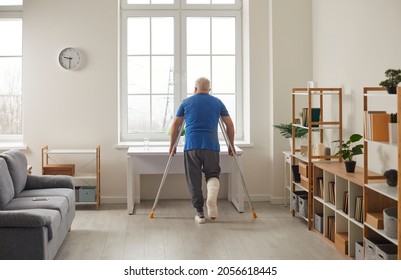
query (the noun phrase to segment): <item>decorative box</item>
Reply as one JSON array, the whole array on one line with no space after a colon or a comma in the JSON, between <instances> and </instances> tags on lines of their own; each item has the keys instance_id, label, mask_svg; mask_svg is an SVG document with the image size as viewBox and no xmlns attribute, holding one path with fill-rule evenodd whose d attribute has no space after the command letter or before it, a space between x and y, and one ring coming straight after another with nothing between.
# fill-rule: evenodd
<instances>
[{"instance_id":1,"label":"decorative box","mask_svg":"<svg viewBox=\"0 0 401 280\"><path fill-rule=\"evenodd\" d=\"M43 175L63 175L74 176L75 172L75 164L49 164L43 167Z\"/></svg>"},{"instance_id":2,"label":"decorative box","mask_svg":"<svg viewBox=\"0 0 401 280\"><path fill-rule=\"evenodd\" d=\"M81 186L79 190L79 202L95 202L96 200L96 187L94 186Z\"/></svg>"}]
</instances>

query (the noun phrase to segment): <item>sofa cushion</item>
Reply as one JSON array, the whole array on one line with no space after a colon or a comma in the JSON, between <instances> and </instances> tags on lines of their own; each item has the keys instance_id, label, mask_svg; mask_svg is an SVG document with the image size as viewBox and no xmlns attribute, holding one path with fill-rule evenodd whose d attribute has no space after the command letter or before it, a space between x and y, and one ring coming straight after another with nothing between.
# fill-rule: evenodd
<instances>
[{"instance_id":1,"label":"sofa cushion","mask_svg":"<svg viewBox=\"0 0 401 280\"><path fill-rule=\"evenodd\" d=\"M51 209L59 211L63 220L67 217L67 213L69 208L68 201L65 197L52 196L48 196L46 200L34 200L38 198L28 197L22 197L14 198L9 204L4 207L4 210L12 210L33 209Z\"/></svg>"},{"instance_id":2,"label":"sofa cushion","mask_svg":"<svg viewBox=\"0 0 401 280\"><path fill-rule=\"evenodd\" d=\"M14 196L18 196L18 195L25 187L27 179L27 160L25 155L21 151L17 149L13 149L0 154L0 157L2 157L6 160L7 164L11 177L14 187Z\"/></svg>"},{"instance_id":3,"label":"sofa cushion","mask_svg":"<svg viewBox=\"0 0 401 280\"><path fill-rule=\"evenodd\" d=\"M18 197L20 198L25 197L45 197L56 196L65 197L67 200L69 205L69 209L73 209L75 206L75 191L71 189L61 188L58 188L54 189L41 189L25 190L20 193Z\"/></svg>"},{"instance_id":4,"label":"sofa cushion","mask_svg":"<svg viewBox=\"0 0 401 280\"><path fill-rule=\"evenodd\" d=\"M14 189L11 177L10 176L7 165L4 159L0 157L0 209L2 209L13 199L14 195Z\"/></svg>"}]
</instances>

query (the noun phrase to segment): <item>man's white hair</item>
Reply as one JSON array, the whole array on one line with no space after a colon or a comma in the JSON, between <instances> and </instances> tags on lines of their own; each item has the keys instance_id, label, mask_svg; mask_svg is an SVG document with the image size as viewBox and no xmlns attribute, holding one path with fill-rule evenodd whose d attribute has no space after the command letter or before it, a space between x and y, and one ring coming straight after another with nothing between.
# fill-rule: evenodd
<instances>
[{"instance_id":1,"label":"man's white hair","mask_svg":"<svg viewBox=\"0 0 401 280\"><path fill-rule=\"evenodd\" d=\"M196 87L199 89L197 90L208 91L210 90L210 80L204 77L201 77L197 79L195 83L195 87Z\"/></svg>"}]
</instances>

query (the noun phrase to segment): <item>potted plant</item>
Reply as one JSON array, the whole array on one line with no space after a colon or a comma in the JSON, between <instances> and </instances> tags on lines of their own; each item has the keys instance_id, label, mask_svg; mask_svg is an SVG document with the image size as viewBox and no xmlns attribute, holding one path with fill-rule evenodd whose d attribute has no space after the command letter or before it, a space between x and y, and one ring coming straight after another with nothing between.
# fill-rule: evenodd
<instances>
[{"instance_id":1,"label":"potted plant","mask_svg":"<svg viewBox=\"0 0 401 280\"><path fill-rule=\"evenodd\" d=\"M283 123L276 125L272 125L276 128L279 129L281 135L285 137L286 138L292 138L292 127L293 127L292 123L287 123L289 124ZM299 127L295 127L295 138L304 138L308 132L308 129L303 128Z\"/></svg>"},{"instance_id":2,"label":"potted plant","mask_svg":"<svg viewBox=\"0 0 401 280\"><path fill-rule=\"evenodd\" d=\"M341 156L344 161L346 169L347 172L351 173L355 172L356 161L353 160L353 157L357 155L363 154L363 144L357 144L357 142L361 140L363 136L359 134L352 134L348 140L344 142L343 140L341 144L340 145L341 149L334 155L341 155ZM336 140L332 142L341 142L338 140Z\"/></svg>"},{"instance_id":3,"label":"potted plant","mask_svg":"<svg viewBox=\"0 0 401 280\"><path fill-rule=\"evenodd\" d=\"M291 123L280 123L282 124L273 125L274 127L278 129L281 135L288 139L289 139L291 149L292 151L292 134L293 124ZM295 126L295 139L299 141L300 140L306 137L307 133L308 133L308 129L300 127Z\"/></svg>"},{"instance_id":4,"label":"potted plant","mask_svg":"<svg viewBox=\"0 0 401 280\"><path fill-rule=\"evenodd\" d=\"M389 69L385 71L385 76L388 78L385 80L381 81L379 85L384 87L386 88L388 93L391 94L396 94L396 89L398 85L401 81L401 69Z\"/></svg>"}]
</instances>

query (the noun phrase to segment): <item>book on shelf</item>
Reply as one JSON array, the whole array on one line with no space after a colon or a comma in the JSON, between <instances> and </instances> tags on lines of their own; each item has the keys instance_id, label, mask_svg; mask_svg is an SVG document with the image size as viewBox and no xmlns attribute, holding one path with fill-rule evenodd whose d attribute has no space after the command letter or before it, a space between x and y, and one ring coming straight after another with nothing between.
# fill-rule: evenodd
<instances>
[{"instance_id":1,"label":"book on shelf","mask_svg":"<svg viewBox=\"0 0 401 280\"><path fill-rule=\"evenodd\" d=\"M354 216L355 220L361 223L363 223L363 196L356 196L355 201L355 212Z\"/></svg>"},{"instance_id":2,"label":"book on shelf","mask_svg":"<svg viewBox=\"0 0 401 280\"><path fill-rule=\"evenodd\" d=\"M326 229L326 233L327 233L326 237L332 241L335 242L335 216L328 216L327 218Z\"/></svg>"},{"instance_id":3,"label":"book on shelf","mask_svg":"<svg viewBox=\"0 0 401 280\"><path fill-rule=\"evenodd\" d=\"M366 139L374 141L378 141L389 142L389 131L388 124L390 121L390 115L385 111L366 111L364 117L364 127L366 134Z\"/></svg>"},{"instance_id":4,"label":"book on shelf","mask_svg":"<svg viewBox=\"0 0 401 280\"><path fill-rule=\"evenodd\" d=\"M348 214L348 203L349 195L348 191L344 191L343 196L343 206L342 211L346 214Z\"/></svg>"},{"instance_id":5,"label":"book on shelf","mask_svg":"<svg viewBox=\"0 0 401 280\"><path fill-rule=\"evenodd\" d=\"M318 177L316 178L317 182L316 186L317 186L315 190L316 192L316 196L317 196L323 199L323 177Z\"/></svg>"},{"instance_id":6,"label":"book on shelf","mask_svg":"<svg viewBox=\"0 0 401 280\"><path fill-rule=\"evenodd\" d=\"M328 186L329 202L334 205L335 205L335 182L331 181L332 182L328 182Z\"/></svg>"},{"instance_id":7,"label":"book on shelf","mask_svg":"<svg viewBox=\"0 0 401 280\"><path fill-rule=\"evenodd\" d=\"M320 116L321 112L320 108L311 108L311 121L314 122L319 122L320 120ZM302 111L302 126L308 127L308 108L303 108ZM315 124L311 126L313 127L317 127L320 125L316 124Z\"/></svg>"}]
</instances>

